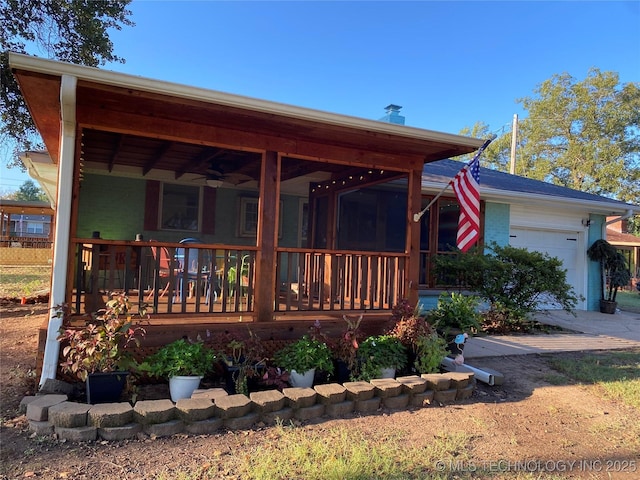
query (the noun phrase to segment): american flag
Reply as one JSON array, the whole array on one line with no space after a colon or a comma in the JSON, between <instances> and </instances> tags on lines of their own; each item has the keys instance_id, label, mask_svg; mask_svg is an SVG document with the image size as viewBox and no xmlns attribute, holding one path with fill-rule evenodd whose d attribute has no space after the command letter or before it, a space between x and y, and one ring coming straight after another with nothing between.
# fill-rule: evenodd
<instances>
[{"instance_id":1,"label":"american flag","mask_svg":"<svg viewBox=\"0 0 640 480\"><path fill-rule=\"evenodd\" d=\"M476 243L480 235L480 230L479 226L480 218L479 167L479 157L483 147L469 164L465 165L458 173L451 182L455 194L460 207L460 211L457 235L457 246L462 252L466 252L470 248Z\"/></svg>"}]
</instances>

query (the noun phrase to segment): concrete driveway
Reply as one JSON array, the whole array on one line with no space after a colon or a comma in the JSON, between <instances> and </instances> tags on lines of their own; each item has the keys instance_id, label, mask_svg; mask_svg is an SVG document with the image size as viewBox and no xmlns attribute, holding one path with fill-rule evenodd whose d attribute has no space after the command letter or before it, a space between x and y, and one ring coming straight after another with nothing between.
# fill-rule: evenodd
<instances>
[{"instance_id":1,"label":"concrete driveway","mask_svg":"<svg viewBox=\"0 0 640 480\"><path fill-rule=\"evenodd\" d=\"M640 313L620 312L613 314L603 314L599 312L583 311L577 311L575 317L563 311L548 311L537 315L537 320L546 324L559 326L569 331L560 333L527 335L497 335L473 337L467 340L464 349L464 356L466 360L481 357L517 355L592 350L626 349L636 347L640 348Z\"/></svg>"}]
</instances>

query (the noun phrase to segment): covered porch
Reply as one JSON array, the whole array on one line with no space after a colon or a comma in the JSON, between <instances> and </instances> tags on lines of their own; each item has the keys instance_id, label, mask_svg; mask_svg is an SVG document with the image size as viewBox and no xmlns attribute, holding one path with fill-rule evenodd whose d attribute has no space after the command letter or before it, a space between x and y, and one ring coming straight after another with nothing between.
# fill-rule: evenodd
<instances>
[{"instance_id":1,"label":"covered porch","mask_svg":"<svg viewBox=\"0 0 640 480\"><path fill-rule=\"evenodd\" d=\"M482 144L481 140L372 120L362 119L25 56L10 54L10 64L45 143L57 176L57 205L51 306L70 303L81 316L97 310L110 291L126 291L133 300L153 306L152 321L180 337L189 323L226 329L249 322L269 332L269 338L292 336L295 321L304 329L317 318L340 321L342 315L365 314L365 322L389 317L392 306L403 298L416 303L420 273L420 224L413 221L413 215L421 210L421 179L424 163L473 152ZM55 376L59 320L53 315L48 327L43 377Z\"/></svg>"}]
</instances>

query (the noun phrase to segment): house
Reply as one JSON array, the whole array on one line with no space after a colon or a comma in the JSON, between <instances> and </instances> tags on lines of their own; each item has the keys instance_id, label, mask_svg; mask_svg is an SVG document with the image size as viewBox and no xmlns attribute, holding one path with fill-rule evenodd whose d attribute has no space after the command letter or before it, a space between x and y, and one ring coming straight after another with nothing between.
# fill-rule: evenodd
<instances>
[{"instance_id":1,"label":"house","mask_svg":"<svg viewBox=\"0 0 640 480\"><path fill-rule=\"evenodd\" d=\"M0 199L1 236L0 247L39 248L49 248L52 240L52 228L53 210L47 202L37 201L25 201Z\"/></svg>"},{"instance_id":2,"label":"house","mask_svg":"<svg viewBox=\"0 0 640 480\"><path fill-rule=\"evenodd\" d=\"M458 170L462 164L445 159L477 151L483 140L404 126L396 105L389 105L386 121L367 120L11 53L9 62L50 155L48 175L42 167L41 180L56 176L56 228L51 305L71 304L80 315L100 309L110 291L121 290L153 307L154 314L144 342L149 349L185 335L194 337L213 330L251 329L263 339L284 340L301 335L316 318L333 334L342 331L343 315L363 315L364 331L379 331L386 324L393 306L403 297L414 303L432 300L437 286L429 284L428 257L449 248L456 231L458 206L454 199L444 196L419 223L412 219ZM483 240L506 243L519 240L529 246L549 247L548 232L555 243L568 232L575 236L576 282L591 303L585 251L588 242L601 237L605 215L620 215L635 207L542 184L485 170L481 175L483 203ZM55 377L59 350L55 337L61 321L53 314L41 337L42 379Z\"/></svg>"},{"instance_id":3,"label":"house","mask_svg":"<svg viewBox=\"0 0 640 480\"><path fill-rule=\"evenodd\" d=\"M51 306L68 303L80 314L98 309L111 289L122 289L137 300L150 303L155 311L144 342L151 347L185 335L196 335L212 329L251 328L263 338L294 338L317 319L342 330L342 315L364 313L366 328L378 328L387 321L392 307L401 297L418 302L420 226L412 220L420 205L423 164L475 151L483 142L478 139L323 112L11 53L10 65L57 172L56 217ZM61 320L53 313L44 336L42 379L55 377L59 352L56 336Z\"/></svg>"},{"instance_id":4,"label":"house","mask_svg":"<svg viewBox=\"0 0 640 480\"><path fill-rule=\"evenodd\" d=\"M543 252L562 260L567 273L567 281L583 299L577 305L578 310L599 310L600 276L598 264L587 259L586 250L595 240L606 237L607 224L613 219L619 219L640 213L640 207L600 196L481 167L480 172L480 186L482 202L482 243L487 244L493 241L501 245L510 245ZM438 238L430 237L430 244L421 246L421 251L429 256L438 253L445 253L455 238L456 209L455 200L451 195L442 197L430 210L439 214L422 220L431 223L429 227L433 232L438 224ZM464 165L450 159L425 164L423 179L423 205L427 203ZM424 304L433 306L435 297L440 291L436 285L428 283L428 261L425 259L421 285L429 287L421 289L420 294ZM428 238L427 229L421 233L421 239ZM449 224L448 230L442 227Z\"/></svg>"},{"instance_id":5,"label":"house","mask_svg":"<svg viewBox=\"0 0 640 480\"><path fill-rule=\"evenodd\" d=\"M628 222L626 218L614 217L608 217L606 224L606 238L610 243L618 248L626 257L630 269L632 288L639 284L638 288L640 291L640 237L628 233Z\"/></svg>"}]
</instances>

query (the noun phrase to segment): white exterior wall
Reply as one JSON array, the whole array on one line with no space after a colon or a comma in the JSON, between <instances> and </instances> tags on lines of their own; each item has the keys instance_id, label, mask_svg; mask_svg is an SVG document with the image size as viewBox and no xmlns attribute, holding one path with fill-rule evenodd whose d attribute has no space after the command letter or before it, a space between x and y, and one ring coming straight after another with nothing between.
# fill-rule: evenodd
<instances>
[{"instance_id":1,"label":"white exterior wall","mask_svg":"<svg viewBox=\"0 0 640 480\"><path fill-rule=\"evenodd\" d=\"M521 205L511 205L510 214L510 244L516 246L543 252L562 260L567 269L567 280L571 285L577 295L587 298L587 284L588 278L586 253L588 237L588 227L583 226L583 220L590 218L587 212L566 211L545 207ZM586 301L578 301L577 309L586 309Z\"/></svg>"}]
</instances>

